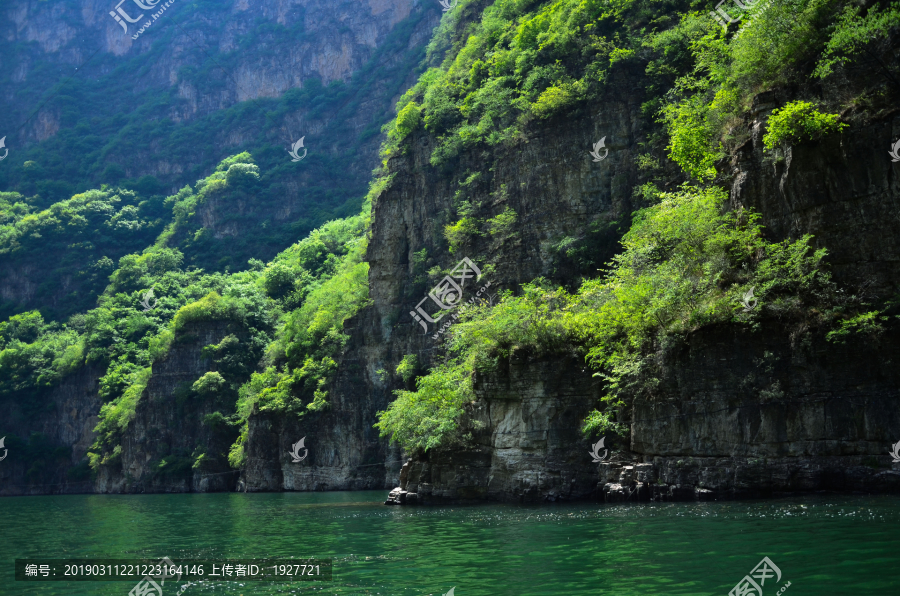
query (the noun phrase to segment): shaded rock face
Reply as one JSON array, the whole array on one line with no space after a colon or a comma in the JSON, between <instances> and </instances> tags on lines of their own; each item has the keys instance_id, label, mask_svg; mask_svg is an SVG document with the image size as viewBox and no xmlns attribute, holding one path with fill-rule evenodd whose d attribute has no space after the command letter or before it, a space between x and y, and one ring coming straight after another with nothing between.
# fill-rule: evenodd
<instances>
[{"instance_id":1,"label":"shaded rock face","mask_svg":"<svg viewBox=\"0 0 900 596\"><path fill-rule=\"evenodd\" d=\"M610 101L601 112L587 114L577 120L559 120L530 132L529 141L511 151L498 148L488 155L462 154L453 165L437 169L429 163L435 140L423 134L414 140L410 153L390 160L395 179L373 206L373 230L368 253L371 304L346 324L351 339L330 390L328 411L278 421L264 415L251 416L246 483L248 490L387 488L396 487L403 458L398 448L378 436L375 413L385 409L402 383L395 377L382 380L375 371L393 371L405 354L416 354L421 363L430 363L441 344L432 338L438 327L429 324L427 336L409 313L431 287L416 280L413 253L426 249L433 263L450 270L465 255L478 265L495 264L474 288L491 281L491 292L513 288L542 274L559 281L565 274L547 248L567 236L578 237L588 222L611 222L631 212L632 187L638 178L632 146L642 135L639 100ZM537 494L537 485L561 495L583 496L595 489L596 477L587 489L585 471L562 456L563 444L577 433L577 416L584 416L596 401L586 387L565 389L580 397L560 398L560 402L540 405L542 388L520 383L516 387L534 393L527 407L516 405L511 388L490 408L481 412L486 429L472 429L478 451L460 450L461 461L477 461L477 470L454 476L455 463L439 470L448 480L441 490L461 498L480 498L490 494L498 498L508 489ZM480 238L451 255L443 240L443 227L451 222L454 199L462 181L475 172L483 172L479 182L468 185L468 199L483 206L479 217L495 216L509 206L519 215L512 234L504 239ZM306 435L310 459L291 465L289 446ZM611 154L601 163L594 163L587 151L604 135ZM492 438L492 424L504 419L508 433L521 433L520 439L504 433ZM555 459L551 468L534 467L530 462L548 456ZM507 477L488 488L487 483L500 466ZM568 483L565 490L554 489L557 475ZM494 463L490 452L497 447L503 452ZM561 378L552 381L561 387L574 382ZM540 384L540 372L531 371L529 378ZM534 443L517 443L531 433ZM467 286L465 300L475 295ZM554 416L549 422L540 420L543 415Z\"/></svg>"},{"instance_id":2,"label":"shaded rock face","mask_svg":"<svg viewBox=\"0 0 900 596\"><path fill-rule=\"evenodd\" d=\"M514 356L508 362L507 369L481 379L476 389L479 400L468 407L461 430L463 438L458 444L430 453L425 461L411 460L404 465L392 503L407 504L403 491L417 495L411 499L419 503L465 500L515 500L523 502L589 499L597 489L596 464L591 463L590 444L579 432L580 422L596 404L600 396L597 382L578 360L532 359Z\"/></svg>"},{"instance_id":3,"label":"shaded rock face","mask_svg":"<svg viewBox=\"0 0 900 596\"><path fill-rule=\"evenodd\" d=\"M631 481L648 483L649 495L670 499L684 490L689 498L764 496L780 493L821 490L864 491L900 491L900 476L893 469L889 449L900 437L900 377L894 364L900 360L900 336L894 331L875 340L860 335L843 344L833 344L814 334L793 345L782 329L771 324L754 333L728 328L709 329L693 335L680 349L664 356L659 400L634 402L631 450L635 460L640 462ZM623 484L617 471L601 471L601 484Z\"/></svg>"},{"instance_id":4,"label":"shaded rock face","mask_svg":"<svg viewBox=\"0 0 900 596\"><path fill-rule=\"evenodd\" d=\"M754 333L727 328L708 329L692 335L680 349L664 356L659 400L634 402L632 449L636 452L663 456L726 457L768 457L859 456L884 454L900 435L900 377L895 366L900 360L900 334L885 334L876 342L865 336L858 336L844 344L831 343L816 335L792 345L781 329L771 324Z\"/></svg>"},{"instance_id":5,"label":"shaded rock face","mask_svg":"<svg viewBox=\"0 0 900 596\"><path fill-rule=\"evenodd\" d=\"M476 420L486 425L472 435L492 438L480 444L433 452L409 461L405 477L387 499L391 503L443 499L534 500L595 497L607 501L704 499L759 496L817 490L900 491L900 476L887 451L900 437L900 379L893 370L900 338L891 333L874 343L860 336L843 345L830 344L814 329L797 339L776 324L756 334L734 326L705 330L690 337L681 348L659 355L664 363L658 400L634 404L630 445L613 448L613 463L589 464L589 442L573 435L568 444L540 454L525 470L512 471L502 454L529 449L533 444L527 434L502 439L505 418L480 414L497 406L502 391L487 391L465 417L463 427L469 429ZM826 140L786 149L783 160L764 154L761 140L767 115L779 105L773 95L758 98L750 137L732 159L732 208L751 207L762 214L769 238L780 239L815 234L815 245L828 247L835 280L850 286L866 285L870 296L895 292L898 277L897 222L893 207L898 195L897 176L886 150L900 131L899 120L871 122ZM414 249L430 224L425 216L390 235L383 232L403 216L402 203L381 201L376 212L376 231L393 238L391 255ZM531 242L523 242L521 259L513 250L503 254L497 268L511 286L547 271L535 265L548 255L531 228ZM391 320L387 307L406 282L376 251L372 257L372 293L386 320ZM547 225L565 227L572 188L542 188L534 195L535 209L555 209L556 218ZM550 419L542 432L550 436L578 423L597 401L584 400L567 419ZM530 393L545 391L547 376L538 375L515 393L522 402L512 407L523 414L529 409ZM416 196L432 214L435 189L424 183ZM493 377L486 385L509 383L528 376L521 370L515 375ZM560 399L559 392L547 391L535 400L546 405ZM582 468L598 482L589 490L577 472ZM608 179L629 181L628 169L621 168ZM581 122L585 130L596 129L596 119ZM571 472L561 472L560 461L571 461ZM541 159L527 159L538 172ZM554 164L572 162L557 154ZM584 189L597 193L605 184ZM558 175L573 174L574 166ZM610 156L616 155L614 136Z\"/></svg>"},{"instance_id":6,"label":"shaded rock face","mask_svg":"<svg viewBox=\"0 0 900 596\"><path fill-rule=\"evenodd\" d=\"M93 430L97 423L101 402L98 392L98 382L102 372L95 367L87 366L65 379L46 396L23 396L22 400L3 402L2 431L5 435L6 458L0 462L0 495L53 494L90 492L93 484L85 468L82 474L72 474L73 467L81 462L94 440Z\"/></svg>"},{"instance_id":7,"label":"shaded rock face","mask_svg":"<svg viewBox=\"0 0 900 596\"><path fill-rule=\"evenodd\" d=\"M372 427L378 411L385 409L391 398L386 389L368 380L377 378L374 370L366 370L361 366L362 358L355 358L349 350L346 357L341 361L338 376L329 393L329 406L325 411L282 417L259 412L250 417L246 451L247 459L240 489L248 491L313 490L355 490L387 488L395 482L402 463L400 450L378 437L377 430ZM376 348L367 345L368 335L359 328L347 328L352 343L360 348L358 354L364 354ZM290 455L291 446L304 437L309 453L301 462L295 463Z\"/></svg>"},{"instance_id":8,"label":"shaded rock face","mask_svg":"<svg viewBox=\"0 0 900 596\"><path fill-rule=\"evenodd\" d=\"M117 464L100 467L95 490L103 493L132 492L212 492L234 489L238 475L228 466L227 457L229 448L237 437L238 431L224 423L211 423L204 418L217 411L232 412L236 395L226 390L217 395L200 395L191 390L191 385L214 366L200 353L204 346L216 344L235 331L225 322L188 325L176 339L165 358L153 364L153 374L137 406L134 417L122 441L122 453Z\"/></svg>"},{"instance_id":9,"label":"shaded rock face","mask_svg":"<svg viewBox=\"0 0 900 596\"><path fill-rule=\"evenodd\" d=\"M599 464L591 462L589 442L576 431L579 423L599 399L591 378L573 362L522 362L480 384L479 401L467 411L463 429L473 432L474 440L453 450L441 450L405 464L398 487L387 500L392 504L408 504L403 492L416 493L417 502L470 499L511 500L552 500L596 497L607 502L697 500L754 497L825 490L846 491L900 492L900 463L891 463L890 446L900 439L900 376L895 365L900 359L899 334L882 337L875 346L865 337L834 345L817 336L793 346L783 330L774 326L752 333L725 327L704 330L691 336L682 347L659 355L663 362L657 400L633 403L630 444L617 444L614 437L606 437L611 457ZM529 428L528 419L535 420L540 428Z\"/></svg>"},{"instance_id":10,"label":"shaded rock face","mask_svg":"<svg viewBox=\"0 0 900 596\"><path fill-rule=\"evenodd\" d=\"M889 295L900 289L900 221L897 217L896 201L900 193L900 163L893 162L888 152L900 134L900 118L896 117L855 124L841 134L832 135L819 142L805 143L776 152L765 152L762 141L768 117L774 109L794 99L778 92L768 92L756 97L750 128L750 137L732 157L732 207L751 208L761 215L769 236L775 239L796 238L812 233L814 246L827 248L831 267L836 280L853 286L867 284L874 295Z\"/></svg>"}]
</instances>

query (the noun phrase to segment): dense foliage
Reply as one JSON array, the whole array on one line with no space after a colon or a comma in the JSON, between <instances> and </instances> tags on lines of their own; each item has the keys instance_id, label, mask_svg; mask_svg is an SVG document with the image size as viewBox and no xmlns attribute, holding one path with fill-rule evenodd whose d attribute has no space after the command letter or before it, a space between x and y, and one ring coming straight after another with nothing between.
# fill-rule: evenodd
<instances>
[{"instance_id":1,"label":"dense foliage","mask_svg":"<svg viewBox=\"0 0 900 596\"><path fill-rule=\"evenodd\" d=\"M36 200L13 192L0 193L0 258L8 268L13 266L20 271L39 270L43 275L37 281L32 300L47 305L42 315L52 320L65 320L69 315L90 309L105 287L118 259L127 253L141 250L153 242L170 214L160 198L143 201L133 190L104 188L81 193L44 209L35 207ZM13 299L0 300L0 320L21 311L21 304ZM27 289L19 286L9 270L7 282L27 294Z\"/></svg>"},{"instance_id":2,"label":"dense foliage","mask_svg":"<svg viewBox=\"0 0 900 596\"><path fill-rule=\"evenodd\" d=\"M507 293L496 307L469 309L452 329L449 359L418 379L415 391L401 390L376 426L408 448L429 448L442 443L456 431L456 420L466 402L473 401L473 374L495 370L499 361L517 350L535 355L576 353L584 357L606 382L608 409L626 405L626 397L653 397L657 372L654 350L667 341L707 325L730 322L752 325L762 317L804 317L810 307L837 303L837 294L827 274L819 269L825 250L812 251L808 236L794 242L773 243L765 241L757 218L747 213L722 212L725 193L713 187L705 189L688 187L678 192L660 194L658 204L636 213L634 224L622 240L623 250L603 277L585 282L575 294L541 281L526 285L522 296ZM586 422L585 432L623 430L606 411L595 411ZM746 314L741 299L752 288L760 306ZM827 322L838 315L820 307L818 317Z\"/></svg>"},{"instance_id":3,"label":"dense foliage","mask_svg":"<svg viewBox=\"0 0 900 596\"><path fill-rule=\"evenodd\" d=\"M71 274L74 260L84 280L69 310L16 312L0 324L0 400L25 400L35 413L50 389L82 366L100 367L102 407L90 464L113 464L121 454L121 441L160 363L200 325L222 325L228 332L218 344L202 347L209 370L178 390L178 400L211 399L219 408L203 424L233 428L237 436L227 459L235 468L244 465L249 416L260 412L299 417L328 408L328 388L348 339L342 325L368 303L368 264L364 261L372 204L392 181L389 159L409 151L414 133L436 137L430 163L441 169L463 151L523 141L529 129L576 112L634 72L643 73L643 113L656 124L637 163L643 172L680 168L682 185L663 193L654 179L634 191L644 206L624 225L621 250L600 275L564 289L541 278L505 294L497 305L472 306L451 329L447 352L428 367L415 356L405 355L394 370L405 386L378 419L377 429L410 450L435 448L458 438L458 418L475 395L474 380L516 351L583 357L605 384L605 403L585 419L584 432L625 431L630 398L656 396L659 353L688 333L714 324L753 326L766 317L834 328L828 338L840 342L850 333L878 333L886 315L835 288L822 264L827 252L813 249L809 237L779 243L767 238L754 213L728 211L720 184L721 159L747 137L747 114L756 94L791 83L799 96L770 115L765 146L783 148L841 133L843 108L817 97L813 78L854 77L853 68L873 68L885 75L847 102L878 102L895 75L891 65L864 62L893 36L900 13L897 4L876 3L866 10L839 0L774 0L754 4L737 26L723 31L700 2L625 0L497 0L479 12L482 2L459 0L443 20L428 53L430 67L397 104L397 118L386 127L382 169L364 200L361 192L344 204L362 213L324 223L287 249L276 251L328 216L327 210L221 240L198 214L219 205L224 229L245 217L234 206L278 200L278 181L286 165L272 165L274 147L262 144L260 151L229 156L210 175L166 198L124 184L87 191L51 205L39 184L0 195L0 253L36 258L38 245L49 245L48 262ZM491 236L498 246L515 235L520 218L510 206L485 218L469 200L468 190L482 183L482 172L468 172L459 184L453 222L440 213L445 247L455 253L473 236ZM281 113L301 100L355 97L313 86L267 105ZM411 255L414 293L440 269L427 270L428 249ZM585 247L566 237L551 249L574 260L593 263ZM200 465L207 454L197 453L159 462L167 471ZM586 236L607 239L610 230L586 224ZM311 203L337 205L321 187ZM759 306L747 312L744 303L751 289ZM248 122L259 124L262 112L248 111ZM505 186L492 193L501 205ZM84 302L99 294L95 309Z\"/></svg>"},{"instance_id":4,"label":"dense foliage","mask_svg":"<svg viewBox=\"0 0 900 596\"><path fill-rule=\"evenodd\" d=\"M247 270L235 273L209 273L195 267L184 267L185 256L179 248L190 250L197 233L190 225L192 211L218 193L240 192L259 181L259 170L247 153L224 160L209 177L161 202L172 209L171 222L143 252L122 255L116 269L110 262L97 307L69 317L65 323L47 322L38 310L15 315L0 324L0 400L17 400L29 394L24 410L36 413L41 409L49 389L84 365L104 369L99 385L102 406L97 438L90 455L92 467L116 462L121 453L120 442L151 379L154 367L181 341L191 341L197 325L224 324L228 335L218 344L204 347L203 356L214 369L180 390L185 396L214 397L221 410L214 421L240 426L258 402L262 409L295 412L306 394L313 409L325 407L327 395L323 388L347 339L342 332L343 321L368 301L367 265L362 262L368 214L329 222L267 263L251 258ZM84 228L86 219L73 209L97 215L95 226L128 222L121 214L139 213L133 208L112 209L122 196L133 197L133 193L121 190L90 191L35 217L29 214L27 204L11 211L11 245L31 230L58 230L62 216ZM266 383L279 387L275 393Z\"/></svg>"},{"instance_id":5,"label":"dense foliage","mask_svg":"<svg viewBox=\"0 0 900 596\"><path fill-rule=\"evenodd\" d=\"M825 250L812 250L809 237L782 243L767 242L754 214L724 212L724 192L712 184L720 176L718 162L747 138L746 116L756 94L785 85L799 86L801 98L772 113L764 143L770 148L818 140L848 127L837 114L818 111L814 78L843 77L857 95L847 103L883 105L886 86L896 81L894 68L879 58L900 23L898 4L875 3L865 10L840 0L776 0L755 3L738 24L725 31L699 3L571 0L550 1L498 0L473 19L475 2L460 2L431 44L430 56L449 50L441 65L432 67L400 101L401 112L410 112L385 146L385 158L405 152L404 140L418 125L440 140L430 159L436 166L477 145L518 144L530 122L569 113L603 94L618 79L639 68L645 73L644 113L664 125L648 137L648 149L663 147L693 185L665 194L651 181L634 192L652 206L637 212L610 269L572 293L539 280L524 287L522 296L507 294L496 308L470 309L453 328L447 359L416 380L416 390L398 390L396 402L379 415L379 431L409 449L428 449L458 438L457 420L467 402L474 400L473 375L491 370L513 351L582 355L606 383L606 407L585 419L584 432L625 430L615 416L627 417L627 398L653 396L656 380L655 353L687 332L724 321L752 326L762 316L803 320L805 325L837 325L828 339L840 340L850 332L879 332L887 317L835 289L822 265ZM483 231L483 225L463 204L457 221L444 229L450 250ZM753 289L761 307L744 314L740 299ZM641 169L659 169L659 161L651 153L638 158ZM883 77L866 77L869 67L879 69Z\"/></svg>"}]
</instances>

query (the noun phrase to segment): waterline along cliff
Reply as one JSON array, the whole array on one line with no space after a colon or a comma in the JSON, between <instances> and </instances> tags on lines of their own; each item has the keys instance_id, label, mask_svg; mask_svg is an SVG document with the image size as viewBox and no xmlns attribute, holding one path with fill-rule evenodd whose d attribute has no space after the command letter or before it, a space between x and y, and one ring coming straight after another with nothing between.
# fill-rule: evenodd
<instances>
[{"instance_id":1,"label":"waterline along cliff","mask_svg":"<svg viewBox=\"0 0 900 596\"><path fill-rule=\"evenodd\" d=\"M639 0L457 0L448 6L435 2L175 2L141 34L107 15L107 6L15 0L3 7L2 127L9 155L0 161L0 427L8 456L0 462L0 495L242 491L383 490L387 503L712 500L827 492L900 492L900 218L900 7L887 1L776 0L730 5ZM38 61L57 64L64 78L33 66Z\"/></svg>"}]
</instances>

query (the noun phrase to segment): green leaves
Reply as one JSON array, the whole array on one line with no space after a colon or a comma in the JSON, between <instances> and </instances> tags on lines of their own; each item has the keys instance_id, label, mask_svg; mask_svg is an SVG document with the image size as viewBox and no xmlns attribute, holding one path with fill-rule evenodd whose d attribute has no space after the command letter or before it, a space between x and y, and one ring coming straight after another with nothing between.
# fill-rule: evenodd
<instances>
[{"instance_id":1,"label":"green leaves","mask_svg":"<svg viewBox=\"0 0 900 596\"><path fill-rule=\"evenodd\" d=\"M828 275L819 270L825 250L811 250L809 236L794 242L766 243L757 217L747 213L722 212L728 196L723 189L684 186L680 191L659 194L657 204L635 213L632 225L621 241L623 248L603 277L586 281L575 294L539 281L523 286L523 296L506 295L493 309L484 306L467 310L450 330L450 359L418 378L416 391L396 391L397 399L379 416L378 429L408 449L430 449L457 439L457 419L466 403L474 399L473 376L496 370L499 360L513 354L581 354L604 382L606 408L589 413L582 429L587 433L626 432L619 417L634 397L652 398L657 389L659 375L655 352L659 345L708 325L732 321L751 321L759 311L736 318L742 296L750 286L755 286L762 305L786 296L800 304L812 303L831 287Z\"/></svg>"},{"instance_id":2,"label":"green leaves","mask_svg":"<svg viewBox=\"0 0 900 596\"><path fill-rule=\"evenodd\" d=\"M824 78L831 74L835 67L846 64L864 51L867 45L887 37L891 29L900 25L900 3L895 2L884 10L880 10L877 4L870 5L865 16L860 16L860 7L855 4L848 4L839 18L834 32L828 41L814 72L815 77Z\"/></svg>"},{"instance_id":3,"label":"green leaves","mask_svg":"<svg viewBox=\"0 0 900 596\"><path fill-rule=\"evenodd\" d=\"M714 164L724 153L714 150L713 145L716 131L707 120L708 108L695 98L677 104L671 105L663 109L662 115L668 126L670 138L667 148L670 158L695 179L703 181L714 178L716 174Z\"/></svg>"},{"instance_id":4,"label":"green leaves","mask_svg":"<svg viewBox=\"0 0 900 596\"><path fill-rule=\"evenodd\" d=\"M842 131L849 125L839 122L840 118L839 114L825 114L818 111L813 103L802 101L794 101L779 109L774 109L768 121L768 130L763 139L764 146L770 150L779 145L794 144L812 140L818 140L829 134Z\"/></svg>"},{"instance_id":5,"label":"green leaves","mask_svg":"<svg viewBox=\"0 0 900 596\"><path fill-rule=\"evenodd\" d=\"M417 381L417 391L400 390L396 392L396 398L385 411L378 413L378 421L374 426L379 429L381 436L390 436L392 441L399 442L408 450L418 449L426 450L444 443L457 431L457 418L462 413L464 404L474 399L472 376L465 363L456 360L436 367Z\"/></svg>"}]
</instances>

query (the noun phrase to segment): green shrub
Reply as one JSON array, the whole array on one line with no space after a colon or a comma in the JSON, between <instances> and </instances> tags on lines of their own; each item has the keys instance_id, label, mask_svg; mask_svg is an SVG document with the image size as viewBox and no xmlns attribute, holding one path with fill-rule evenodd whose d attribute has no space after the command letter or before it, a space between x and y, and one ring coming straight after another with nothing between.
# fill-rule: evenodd
<instances>
[{"instance_id":1,"label":"green shrub","mask_svg":"<svg viewBox=\"0 0 900 596\"><path fill-rule=\"evenodd\" d=\"M198 380L193 383L192 390L202 395L210 395L219 392L222 388L226 386L226 381L218 372L210 371L201 376Z\"/></svg>"},{"instance_id":2,"label":"green shrub","mask_svg":"<svg viewBox=\"0 0 900 596\"><path fill-rule=\"evenodd\" d=\"M144 390L149 381L152 371L151 366L133 371L131 383L121 396L110 402L102 405L99 414L100 420L94 430L98 436L90 450L90 459L92 468L96 469L99 465L109 463L116 460L121 453L121 446L115 444L119 436L125 431L135 415L137 405Z\"/></svg>"},{"instance_id":3,"label":"green shrub","mask_svg":"<svg viewBox=\"0 0 900 596\"><path fill-rule=\"evenodd\" d=\"M467 243L473 236L480 235L479 228L479 222L476 218L468 217L463 217L454 224L445 226L444 235L449 245L450 252L454 253Z\"/></svg>"},{"instance_id":4,"label":"green shrub","mask_svg":"<svg viewBox=\"0 0 900 596\"><path fill-rule=\"evenodd\" d=\"M868 5L865 17L860 17L860 6L852 3L847 4L838 20L837 24L817 65L814 75L820 78L825 78L833 72L834 68L848 63L874 42L888 38L891 29L897 27L900 22L900 3L895 2L882 11L877 4ZM881 62L882 68L889 78L895 75Z\"/></svg>"},{"instance_id":5,"label":"green shrub","mask_svg":"<svg viewBox=\"0 0 900 596\"><path fill-rule=\"evenodd\" d=\"M522 296L505 295L494 308L484 305L465 310L450 332L450 359L416 380L416 391L396 391L397 399L380 415L376 428L408 449L429 449L446 443L456 437L457 419L466 403L474 399L473 376L498 370L500 360L519 350L534 356L580 354L603 380L605 409L591 412L583 423L585 432L624 432L625 428L616 417L620 407L638 396L649 400L656 393L659 376L653 348L708 325L736 320L750 320L780 295L805 298L809 304L833 291L829 276L819 269L825 250L811 250L808 236L794 242L770 243L763 240L757 216L722 212L728 194L724 190L687 187L678 192L658 195L659 204L636 212L631 228L622 239L623 249L603 278L585 281L575 294L539 281L524 286ZM750 315L741 314L740 299L752 284L762 306ZM814 318L819 310L811 308L794 314Z\"/></svg>"},{"instance_id":6,"label":"green shrub","mask_svg":"<svg viewBox=\"0 0 900 596\"><path fill-rule=\"evenodd\" d=\"M816 110L814 103L802 101L797 101L786 104L783 108L773 110L768 122L768 130L763 139L764 146L770 150L779 145L796 144L813 140L818 140L829 134L842 131L849 125L839 122L840 116L836 114L824 114Z\"/></svg>"},{"instance_id":7,"label":"green shrub","mask_svg":"<svg viewBox=\"0 0 900 596\"><path fill-rule=\"evenodd\" d=\"M826 340L837 343L845 343L848 338L853 334L864 334L873 338L881 334L885 330L884 325L888 320L887 316L882 315L880 311L871 311L869 312L861 313L848 319L840 320L838 329L829 332L826 337Z\"/></svg>"},{"instance_id":8,"label":"green shrub","mask_svg":"<svg viewBox=\"0 0 900 596\"><path fill-rule=\"evenodd\" d=\"M509 236L517 220L517 214L512 208L506 207L504 211L494 217L489 219L485 222L489 235L505 238Z\"/></svg>"},{"instance_id":9,"label":"green shrub","mask_svg":"<svg viewBox=\"0 0 900 596\"><path fill-rule=\"evenodd\" d=\"M375 426L383 437L388 436L408 450L433 448L443 443L457 430L457 418L462 413L464 404L474 399L471 375L464 365L457 361L435 367L424 377L418 378L416 391L399 390L395 392L396 398L385 411L378 413L378 421Z\"/></svg>"},{"instance_id":10,"label":"green shrub","mask_svg":"<svg viewBox=\"0 0 900 596\"><path fill-rule=\"evenodd\" d=\"M390 131L390 139L397 142L401 141L409 135L421 122L421 107L413 101L400 110L397 116L394 128Z\"/></svg>"},{"instance_id":11,"label":"green shrub","mask_svg":"<svg viewBox=\"0 0 900 596\"><path fill-rule=\"evenodd\" d=\"M249 431L245 425L241 434L229 450L228 459L229 465L233 468L238 469L243 467L246 462L246 454L244 449L244 445L247 440Z\"/></svg>"},{"instance_id":12,"label":"green shrub","mask_svg":"<svg viewBox=\"0 0 900 596\"><path fill-rule=\"evenodd\" d=\"M185 305L178 310L172 321L172 328L176 333L190 324L203 321L220 320L225 319L242 320L246 314L240 301L229 297L223 297L219 293L212 291L198 301Z\"/></svg>"},{"instance_id":13,"label":"green shrub","mask_svg":"<svg viewBox=\"0 0 900 596\"><path fill-rule=\"evenodd\" d=\"M580 81L565 81L556 86L552 86L542 91L539 97L530 107L531 112L538 118L545 119L557 114L562 113L578 103L586 89L586 85Z\"/></svg>"},{"instance_id":14,"label":"green shrub","mask_svg":"<svg viewBox=\"0 0 900 596\"><path fill-rule=\"evenodd\" d=\"M294 284L296 276L292 269L286 265L280 262L276 262L267 266L263 273L263 286L268 296L275 298L281 298L294 290Z\"/></svg>"},{"instance_id":15,"label":"green shrub","mask_svg":"<svg viewBox=\"0 0 900 596\"><path fill-rule=\"evenodd\" d=\"M226 174L226 185L245 190L250 190L256 187L260 180L260 175L258 166L251 164L234 164L229 167Z\"/></svg>"},{"instance_id":16,"label":"green shrub","mask_svg":"<svg viewBox=\"0 0 900 596\"><path fill-rule=\"evenodd\" d=\"M664 109L663 116L668 126L670 139L667 149L671 159L697 180L706 180L716 176L714 164L724 153L713 149L715 135L707 120L708 108L695 101L686 101L679 104L670 106Z\"/></svg>"},{"instance_id":17,"label":"green shrub","mask_svg":"<svg viewBox=\"0 0 900 596\"><path fill-rule=\"evenodd\" d=\"M419 367L418 357L414 354L408 354L403 356L400 362L396 368L396 373L401 376L404 382L408 382L417 374Z\"/></svg>"}]
</instances>

